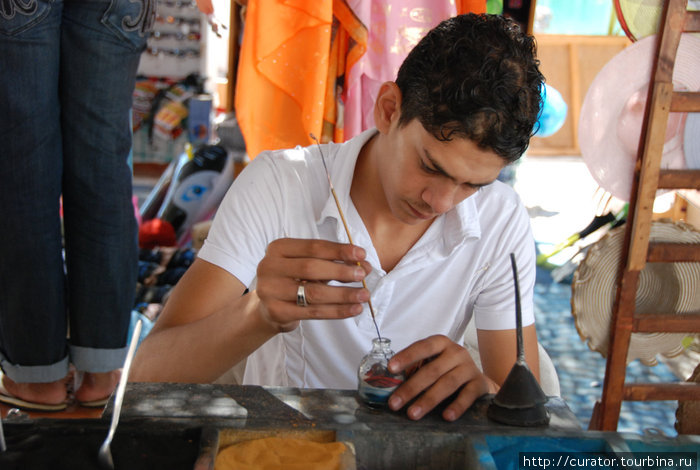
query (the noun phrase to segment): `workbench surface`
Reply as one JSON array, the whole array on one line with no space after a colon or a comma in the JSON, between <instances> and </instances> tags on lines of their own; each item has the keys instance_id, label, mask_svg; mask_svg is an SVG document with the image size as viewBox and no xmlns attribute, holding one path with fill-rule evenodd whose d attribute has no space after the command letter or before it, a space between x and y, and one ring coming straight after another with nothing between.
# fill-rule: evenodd
<instances>
[{"instance_id":1,"label":"workbench surface","mask_svg":"<svg viewBox=\"0 0 700 470\"><path fill-rule=\"evenodd\" d=\"M661 452L696 452L700 447L700 436L684 436L672 439L587 431L581 429L575 416L560 397L550 397L545 405L550 417L549 425L533 427L506 426L490 420L485 413L494 396L483 396L456 422L446 422L440 417L440 407L418 421L409 420L403 411L374 410L359 402L355 390L330 390L226 385L131 383L127 388L118 431L113 444L117 470L121 468L154 470L167 460L167 469L206 470L213 468L217 452L226 445L244 439L271 436L285 436L344 442L353 450L356 469L441 469L517 470L523 452L594 452L608 454L655 450ZM8 452L0 455L0 468L70 468L74 470L93 468L94 457L107 430L112 411L110 403L100 419L31 419L26 416L17 415L5 420L5 433L8 437ZM51 452L67 456L66 466L61 466ZM72 442L79 443L71 453L64 452Z\"/></svg>"}]
</instances>

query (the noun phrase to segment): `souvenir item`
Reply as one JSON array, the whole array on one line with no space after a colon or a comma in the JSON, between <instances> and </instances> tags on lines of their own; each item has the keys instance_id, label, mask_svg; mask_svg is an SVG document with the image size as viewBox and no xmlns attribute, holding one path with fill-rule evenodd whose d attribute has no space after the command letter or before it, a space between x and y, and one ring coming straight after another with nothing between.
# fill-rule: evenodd
<instances>
[{"instance_id":1,"label":"souvenir item","mask_svg":"<svg viewBox=\"0 0 700 470\"><path fill-rule=\"evenodd\" d=\"M579 143L583 160L592 176L601 187L617 198L625 201L629 200L642 129L657 36L649 36L624 49L603 67L593 81L582 104L579 121ZM669 116L661 160L661 169L683 169L693 164L693 157L687 158L683 148L692 149L700 136L691 132L686 124L687 113L671 112ZM676 91L696 91L700 89L700 38L685 33L680 40L673 75L673 84Z\"/></svg>"},{"instance_id":2,"label":"souvenir item","mask_svg":"<svg viewBox=\"0 0 700 470\"><path fill-rule=\"evenodd\" d=\"M374 338L372 344L372 349L362 360L358 369L358 392L361 399L368 405L372 407L384 407L386 404L390 395L405 379L404 373L394 374L388 370L388 361L395 354L391 349L391 341L387 338Z\"/></svg>"},{"instance_id":3,"label":"souvenir item","mask_svg":"<svg viewBox=\"0 0 700 470\"><path fill-rule=\"evenodd\" d=\"M582 340L586 341L590 349L598 352L607 358L612 315L617 289L617 281L624 240L624 226L612 230L591 247L573 276L571 306L576 328ZM639 275L635 309L637 314L654 313L665 313L669 315L694 313L700 310L700 296L697 287L697 281L700 277L700 264L687 262L669 263L647 263ZM627 364L638 358L645 365L652 366L658 363L657 354L672 358L683 352L683 340L687 335L683 333L660 333L632 333L627 358ZM660 242L692 244L700 243L700 233L688 224L666 220L653 221L650 233L650 242Z\"/></svg>"}]
</instances>

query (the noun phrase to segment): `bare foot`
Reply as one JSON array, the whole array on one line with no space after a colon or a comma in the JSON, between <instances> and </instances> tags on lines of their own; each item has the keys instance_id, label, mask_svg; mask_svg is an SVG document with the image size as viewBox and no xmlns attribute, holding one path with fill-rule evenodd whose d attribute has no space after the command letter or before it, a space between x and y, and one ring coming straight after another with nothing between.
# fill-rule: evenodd
<instances>
[{"instance_id":1,"label":"bare foot","mask_svg":"<svg viewBox=\"0 0 700 470\"><path fill-rule=\"evenodd\" d=\"M62 379L58 381L46 383L17 383L5 375L2 375L2 384L7 392L14 397L34 403L49 405L55 405L64 403L67 398L67 388L66 379Z\"/></svg>"},{"instance_id":2,"label":"bare foot","mask_svg":"<svg viewBox=\"0 0 700 470\"><path fill-rule=\"evenodd\" d=\"M82 382L80 386L75 393L76 400L81 403L91 402L107 398L112 394L118 383L121 375L121 369L101 373L91 373L87 372L83 373Z\"/></svg>"}]
</instances>

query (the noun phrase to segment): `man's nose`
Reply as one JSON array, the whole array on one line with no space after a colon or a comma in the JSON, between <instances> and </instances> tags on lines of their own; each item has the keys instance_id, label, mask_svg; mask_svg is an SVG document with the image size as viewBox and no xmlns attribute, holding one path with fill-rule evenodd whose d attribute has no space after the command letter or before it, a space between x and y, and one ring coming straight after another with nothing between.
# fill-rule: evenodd
<instances>
[{"instance_id":1,"label":"man's nose","mask_svg":"<svg viewBox=\"0 0 700 470\"><path fill-rule=\"evenodd\" d=\"M423 199L431 208L435 213L440 214L447 212L455 205L455 197L458 186L448 180L441 181L436 181L423 191Z\"/></svg>"}]
</instances>

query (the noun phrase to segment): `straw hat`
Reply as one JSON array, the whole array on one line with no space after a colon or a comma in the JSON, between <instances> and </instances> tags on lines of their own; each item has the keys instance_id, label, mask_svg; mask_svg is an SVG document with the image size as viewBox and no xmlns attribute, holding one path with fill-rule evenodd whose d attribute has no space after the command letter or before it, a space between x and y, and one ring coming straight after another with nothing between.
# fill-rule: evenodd
<instances>
[{"instance_id":1,"label":"straw hat","mask_svg":"<svg viewBox=\"0 0 700 470\"><path fill-rule=\"evenodd\" d=\"M581 338L588 343L589 348L600 353L606 358L608 349L610 326L617 285L617 275L622 249L625 227L621 226L611 231L590 247L586 256L574 274L571 304L576 327ZM684 313L700 313L700 263L648 263L640 273L636 301L636 314L666 312L670 315ZM657 365L656 354L662 354L670 358L683 352L682 341L686 334L670 333L632 333L627 362L637 359L647 365ZM682 243L700 243L700 233L686 223L664 220L653 222L650 234L650 241Z\"/></svg>"},{"instance_id":2,"label":"straw hat","mask_svg":"<svg viewBox=\"0 0 700 470\"><path fill-rule=\"evenodd\" d=\"M596 76L588 90L581 108L579 123L579 143L583 159L593 177L601 187L617 198L625 201L629 200L652 68L657 36L652 35L630 45L611 59ZM689 113L670 113L661 163L661 168L680 169L687 168L684 147L696 147L700 135L686 129L686 119ZM681 38L676 57L673 75L674 88L678 91L700 91L700 37L686 34Z\"/></svg>"}]
</instances>

